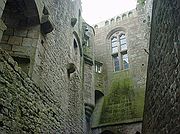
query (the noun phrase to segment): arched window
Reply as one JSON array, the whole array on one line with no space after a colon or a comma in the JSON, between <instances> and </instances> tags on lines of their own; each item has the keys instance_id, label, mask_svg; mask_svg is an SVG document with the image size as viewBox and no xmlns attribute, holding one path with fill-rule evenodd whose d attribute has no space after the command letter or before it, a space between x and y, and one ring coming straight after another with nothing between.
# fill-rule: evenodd
<instances>
[{"instance_id":1,"label":"arched window","mask_svg":"<svg viewBox=\"0 0 180 134\"><path fill-rule=\"evenodd\" d=\"M116 32L112 35L110 39L111 39L112 56L113 65L115 73L117 71L118 71L126 69L130 68L129 67L129 63L127 49L127 45L126 36L124 32L123 31L119 31L117 32Z\"/></svg>"}]
</instances>

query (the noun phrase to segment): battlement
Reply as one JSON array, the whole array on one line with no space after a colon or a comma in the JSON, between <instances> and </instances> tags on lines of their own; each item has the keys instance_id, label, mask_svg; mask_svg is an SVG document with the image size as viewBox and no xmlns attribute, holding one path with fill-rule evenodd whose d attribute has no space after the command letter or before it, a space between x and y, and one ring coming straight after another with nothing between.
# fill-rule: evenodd
<instances>
[{"instance_id":1,"label":"battlement","mask_svg":"<svg viewBox=\"0 0 180 134\"><path fill-rule=\"evenodd\" d=\"M121 14L115 16L111 18L104 21L98 23L92 26L95 28L95 29L106 26L112 25L118 22L126 20L132 17L138 16L137 15L137 10L136 9L132 9L132 10L125 12Z\"/></svg>"}]
</instances>

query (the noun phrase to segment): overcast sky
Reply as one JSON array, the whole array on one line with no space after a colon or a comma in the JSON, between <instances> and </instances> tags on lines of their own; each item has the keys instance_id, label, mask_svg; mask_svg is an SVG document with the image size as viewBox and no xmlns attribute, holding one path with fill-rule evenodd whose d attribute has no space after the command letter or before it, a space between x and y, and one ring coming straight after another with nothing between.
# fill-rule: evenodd
<instances>
[{"instance_id":1,"label":"overcast sky","mask_svg":"<svg viewBox=\"0 0 180 134\"><path fill-rule=\"evenodd\" d=\"M127 11L135 8L136 6L136 1L138 0L81 0L82 2L82 6L83 10L82 15L86 22L91 25L95 24L101 21L103 21L110 18Z\"/></svg>"}]
</instances>

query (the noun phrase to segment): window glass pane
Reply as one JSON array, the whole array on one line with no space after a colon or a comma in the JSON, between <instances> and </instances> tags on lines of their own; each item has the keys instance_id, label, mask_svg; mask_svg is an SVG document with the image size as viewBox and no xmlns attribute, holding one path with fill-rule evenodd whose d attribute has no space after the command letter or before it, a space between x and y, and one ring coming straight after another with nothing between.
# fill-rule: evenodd
<instances>
[{"instance_id":1,"label":"window glass pane","mask_svg":"<svg viewBox=\"0 0 180 134\"><path fill-rule=\"evenodd\" d=\"M117 56L115 57L114 58L114 71L119 71L120 70L119 57Z\"/></svg>"},{"instance_id":2,"label":"window glass pane","mask_svg":"<svg viewBox=\"0 0 180 134\"><path fill-rule=\"evenodd\" d=\"M114 53L118 52L118 46L117 37L113 37L111 41L112 49L112 53Z\"/></svg>"},{"instance_id":3,"label":"window glass pane","mask_svg":"<svg viewBox=\"0 0 180 134\"><path fill-rule=\"evenodd\" d=\"M126 50L127 48L127 44L125 35L124 34L120 36L120 42L121 50Z\"/></svg>"},{"instance_id":4,"label":"window glass pane","mask_svg":"<svg viewBox=\"0 0 180 134\"><path fill-rule=\"evenodd\" d=\"M126 38L124 34L120 36L120 39Z\"/></svg>"},{"instance_id":5,"label":"window glass pane","mask_svg":"<svg viewBox=\"0 0 180 134\"><path fill-rule=\"evenodd\" d=\"M117 46L112 48L112 53L117 53L118 51L118 47Z\"/></svg>"},{"instance_id":6,"label":"window glass pane","mask_svg":"<svg viewBox=\"0 0 180 134\"><path fill-rule=\"evenodd\" d=\"M129 64L128 57L127 53L122 55L123 63L123 69L125 69L129 68Z\"/></svg>"},{"instance_id":7,"label":"window glass pane","mask_svg":"<svg viewBox=\"0 0 180 134\"><path fill-rule=\"evenodd\" d=\"M115 37L113 37L111 41L113 42L117 41L117 38Z\"/></svg>"},{"instance_id":8,"label":"window glass pane","mask_svg":"<svg viewBox=\"0 0 180 134\"><path fill-rule=\"evenodd\" d=\"M120 42L121 46L123 44L126 44L126 39L124 38L125 39L121 39Z\"/></svg>"},{"instance_id":9,"label":"window glass pane","mask_svg":"<svg viewBox=\"0 0 180 134\"><path fill-rule=\"evenodd\" d=\"M112 47L116 47L117 46L117 42L112 42Z\"/></svg>"},{"instance_id":10,"label":"window glass pane","mask_svg":"<svg viewBox=\"0 0 180 134\"><path fill-rule=\"evenodd\" d=\"M127 46L128 45L125 44L121 45L121 50L127 50Z\"/></svg>"}]
</instances>

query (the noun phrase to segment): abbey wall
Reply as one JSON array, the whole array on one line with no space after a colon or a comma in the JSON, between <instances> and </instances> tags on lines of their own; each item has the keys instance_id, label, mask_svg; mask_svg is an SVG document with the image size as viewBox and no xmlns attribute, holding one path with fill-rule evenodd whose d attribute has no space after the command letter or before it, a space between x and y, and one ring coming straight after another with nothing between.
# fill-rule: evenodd
<instances>
[{"instance_id":1,"label":"abbey wall","mask_svg":"<svg viewBox=\"0 0 180 134\"><path fill-rule=\"evenodd\" d=\"M95 81L95 94L97 100L95 110L94 110L92 127L95 134L104 133L112 133L133 134L137 132L141 132L143 112L144 102L144 94L146 86L146 80L148 57L149 29L150 19L146 14L150 12L142 5L137 5L136 9L132 10L116 16L108 20L103 21L95 25L94 24L95 34L95 59L103 64L101 65L95 62L95 66L100 66L101 68L100 72L96 72L95 79L98 81Z\"/></svg>"}]
</instances>

